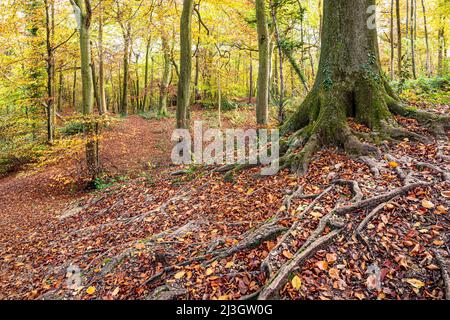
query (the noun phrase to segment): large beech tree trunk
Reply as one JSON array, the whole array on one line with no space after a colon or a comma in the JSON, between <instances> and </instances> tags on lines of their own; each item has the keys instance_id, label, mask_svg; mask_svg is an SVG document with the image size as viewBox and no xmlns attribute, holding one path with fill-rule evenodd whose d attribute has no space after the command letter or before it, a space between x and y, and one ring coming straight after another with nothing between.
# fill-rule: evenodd
<instances>
[{"instance_id":1,"label":"large beech tree trunk","mask_svg":"<svg viewBox=\"0 0 450 320\"><path fill-rule=\"evenodd\" d=\"M373 130L372 137L379 139L387 136L395 138L414 136L398 125L392 113L415 117L424 122L434 118L439 125L434 126L434 132L442 134L444 128L448 127L448 117L442 117L408 108L400 104L384 77L380 66L376 27L369 28L369 24L374 24L374 12L367 9L375 4L375 0L348 0L344 1L324 0L321 54L318 73L313 88L303 103L282 128L283 134L290 134L287 145L288 151L284 160L298 170L305 171L313 153L321 146L330 145L342 147L350 154L369 154L377 150L370 145L362 143L354 134L347 123L347 118L351 117ZM288 152L303 147L300 153Z\"/></svg>"}]
</instances>

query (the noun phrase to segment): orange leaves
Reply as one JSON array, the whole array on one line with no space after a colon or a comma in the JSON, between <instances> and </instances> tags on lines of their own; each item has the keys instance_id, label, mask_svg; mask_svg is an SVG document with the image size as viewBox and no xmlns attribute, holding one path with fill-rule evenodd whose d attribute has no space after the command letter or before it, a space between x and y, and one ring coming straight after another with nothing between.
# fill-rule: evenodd
<instances>
[{"instance_id":1,"label":"orange leaves","mask_svg":"<svg viewBox=\"0 0 450 320\"><path fill-rule=\"evenodd\" d=\"M333 279L340 279L340 274L339 270L335 268L331 268L328 273L329 273L329 276Z\"/></svg>"},{"instance_id":2,"label":"orange leaves","mask_svg":"<svg viewBox=\"0 0 450 320\"><path fill-rule=\"evenodd\" d=\"M422 202L422 206L427 209L431 209L435 208L435 206L431 201L427 200L423 200Z\"/></svg>"},{"instance_id":3,"label":"orange leaves","mask_svg":"<svg viewBox=\"0 0 450 320\"><path fill-rule=\"evenodd\" d=\"M327 253L326 255L326 259L329 264L334 264L337 260L337 255L334 253Z\"/></svg>"},{"instance_id":4,"label":"orange leaves","mask_svg":"<svg viewBox=\"0 0 450 320\"><path fill-rule=\"evenodd\" d=\"M393 161L391 161L390 163L389 161L389 165L390 167L395 169L395 168L399 167L399 164L397 162Z\"/></svg>"},{"instance_id":5,"label":"orange leaves","mask_svg":"<svg viewBox=\"0 0 450 320\"><path fill-rule=\"evenodd\" d=\"M328 269L328 263L325 261L320 261L316 263L316 265L320 270L324 271Z\"/></svg>"},{"instance_id":6,"label":"orange leaves","mask_svg":"<svg viewBox=\"0 0 450 320\"><path fill-rule=\"evenodd\" d=\"M96 288L93 286L89 286L91 287L87 288L86 292L88 295L92 295L96 292Z\"/></svg>"},{"instance_id":7,"label":"orange leaves","mask_svg":"<svg viewBox=\"0 0 450 320\"><path fill-rule=\"evenodd\" d=\"M288 250L284 250L282 253L284 257L288 259L292 259L293 258L293 254L289 251Z\"/></svg>"}]
</instances>

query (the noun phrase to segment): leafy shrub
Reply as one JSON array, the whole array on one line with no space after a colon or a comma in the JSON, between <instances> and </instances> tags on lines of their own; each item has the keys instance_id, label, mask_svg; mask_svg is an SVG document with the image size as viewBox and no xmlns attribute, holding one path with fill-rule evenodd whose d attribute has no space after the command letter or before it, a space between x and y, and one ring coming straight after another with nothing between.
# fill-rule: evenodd
<instances>
[{"instance_id":1,"label":"leafy shrub","mask_svg":"<svg viewBox=\"0 0 450 320\"><path fill-rule=\"evenodd\" d=\"M60 132L65 136L72 136L77 135L83 133L84 127L83 123L75 121L69 121L65 126L60 129Z\"/></svg>"}]
</instances>

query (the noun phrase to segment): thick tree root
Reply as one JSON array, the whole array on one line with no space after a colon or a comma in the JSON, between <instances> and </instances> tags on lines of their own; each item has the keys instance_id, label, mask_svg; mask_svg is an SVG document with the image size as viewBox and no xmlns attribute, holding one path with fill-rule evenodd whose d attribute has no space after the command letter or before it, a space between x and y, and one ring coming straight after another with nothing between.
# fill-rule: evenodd
<instances>
[{"instance_id":1,"label":"thick tree root","mask_svg":"<svg viewBox=\"0 0 450 320\"><path fill-rule=\"evenodd\" d=\"M442 115L430 112L425 111L410 107L408 107L399 102L395 97L391 96L387 96L386 100L390 111L396 115L399 115L404 117L416 119L420 124L425 126L434 136L440 139L448 140L447 133L450 129L450 117L446 115Z\"/></svg>"},{"instance_id":2,"label":"thick tree root","mask_svg":"<svg viewBox=\"0 0 450 320\"><path fill-rule=\"evenodd\" d=\"M420 162L416 164L417 167L421 168L426 168L434 171L440 174L441 174L443 180L449 182L450 182L450 172L444 170L434 165L428 163L422 162Z\"/></svg>"},{"instance_id":3,"label":"thick tree root","mask_svg":"<svg viewBox=\"0 0 450 320\"><path fill-rule=\"evenodd\" d=\"M298 215L297 220L284 235L274 248L273 247L268 255L263 261L261 265L261 269L266 275L268 277L272 276L273 271L275 268L273 260L279 255L283 248L289 241L293 234L298 228L302 219L314 209L318 202L335 187L332 185L324 190L321 194L317 196L307 208L306 208Z\"/></svg>"},{"instance_id":4,"label":"thick tree root","mask_svg":"<svg viewBox=\"0 0 450 320\"><path fill-rule=\"evenodd\" d=\"M227 249L220 249L202 256L195 257L182 263L168 267L151 277L145 284L149 285L160 279L165 275L169 274L181 267L195 263L203 262L205 266L218 259L223 259L238 252L259 246L263 242L271 240L275 238L280 234L286 231L286 228L280 226L276 223L272 222L268 222L256 229L248 232L244 237L244 239L235 246Z\"/></svg>"},{"instance_id":5,"label":"thick tree root","mask_svg":"<svg viewBox=\"0 0 450 320\"><path fill-rule=\"evenodd\" d=\"M279 270L275 277L273 277L260 293L257 300L266 300L271 299L276 297L280 288L286 283L290 274L304 262L322 248L326 247L329 244L341 233L343 229L333 230L328 234L320 238L315 241L309 246L305 247L298 251L292 259Z\"/></svg>"},{"instance_id":6,"label":"thick tree root","mask_svg":"<svg viewBox=\"0 0 450 320\"><path fill-rule=\"evenodd\" d=\"M258 298L263 300L273 298L277 296L278 292L287 281L289 274L299 268L301 263L305 262L311 256L332 242L339 235L343 232L347 223L344 219L345 215L361 209L369 209L380 206L374 210L368 218L368 222L383 208L385 203L393 199L419 187L429 186L431 183L418 182L398 188L384 194L354 203L340 208L336 208L321 219L317 228L310 236L290 261L283 265L273 277L272 275L262 290ZM327 227L331 229L330 233L323 235Z\"/></svg>"},{"instance_id":7,"label":"thick tree root","mask_svg":"<svg viewBox=\"0 0 450 320\"><path fill-rule=\"evenodd\" d=\"M444 162L450 162L450 156L445 155L444 152L444 146L442 145L438 145L438 151L436 157L438 159L443 161Z\"/></svg>"},{"instance_id":8,"label":"thick tree root","mask_svg":"<svg viewBox=\"0 0 450 320\"><path fill-rule=\"evenodd\" d=\"M359 160L368 166L371 172L374 176L376 178L380 177L382 171L384 171L384 168L380 165L381 164L374 159L375 158L364 156L363 156L359 158Z\"/></svg>"},{"instance_id":9,"label":"thick tree root","mask_svg":"<svg viewBox=\"0 0 450 320\"><path fill-rule=\"evenodd\" d=\"M164 285L160 287L159 287L152 292L149 296L147 296L145 300L162 301L176 300L176 299L187 295L188 291L184 288L176 286L170 285Z\"/></svg>"}]
</instances>

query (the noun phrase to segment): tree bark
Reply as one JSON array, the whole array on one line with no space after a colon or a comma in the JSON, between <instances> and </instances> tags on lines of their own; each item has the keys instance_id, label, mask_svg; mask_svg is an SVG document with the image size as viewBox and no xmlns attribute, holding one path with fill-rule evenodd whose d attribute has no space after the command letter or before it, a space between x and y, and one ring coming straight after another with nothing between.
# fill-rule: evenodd
<instances>
[{"instance_id":1,"label":"tree bark","mask_svg":"<svg viewBox=\"0 0 450 320\"><path fill-rule=\"evenodd\" d=\"M99 102L99 106L100 114L106 113L107 109L106 104L107 106L106 97L105 87L104 72L104 61L103 38L103 27L104 23L102 2L100 2L99 7L99 37L98 41L99 41L98 45L99 55L99 97L100 97Z\"/></svg>"},{"instance_id":2,"label":"tree bark","mask_svg":"<svg viewBox=\"0 0 450 320\"><path fill-rule=\"evenodd\" d=\"M71 0L75 13L78 24L80 40L82 91L82 106L83 114L87 116L91 115L93 111L93 84L91 68L90 33L89 32L92 14L90 2L89 0ZM99 164L98 161L98 145L96 137L97 130L97 126L88 119L85 124L86 148L86 157L88 172L92 182L97 178Z\"/></svg>"},{"instance_id":3,"label":"tree bark","mask_svg":"<svg viewBox=\"0 0 450 320\"><path fill-rule=\"evenodd\" d=\"M170 52L168 40L166 35L162 35L162 46L163 50L164 62L163 71L161 80L160 93L159 105L158 114L161 117L166 117L168 114L167 106L168 96L168 87L170 79L170 69L171 65Z\"/></svg>"},{"instance_id":4,"label":"tree bark","mask_svg":"<svg viewBox=\"0 0 450 320\"><path fill-rule=\"evenodd\" d=\"M177 104L177 110L176 114L177 124L177 128L188 128L190 115L189 109L191 89L192 59L191 60L192 50L192 35L191 31L192 19L192 15L194 4L194 0L183 0L183 8L180 25L180 73L178 85Z\"/></svg>"},{"instance_id":5,"label":"tree bark","mask_svg":"<svg viewBox=\"0 0 450 320\"><path fill-rule=\"evenodd\" d=\"M394 0L391 0L390 13L390 76L391 80L393 80L395 76L395 70L394 66L395 54L394 33Z\"/></svg>"},{"instance_id":6,"label":"tree bark","mask_svg":"<svg viewBox=\"0 0 450 320\"><path fill-rule=\"evenodd\" d=\"M150 36L147 40L146 48L145 63L144 87L143 102L142 101L143 106L143 110L145 111L149 110L148 102L149 90L148 86L149 72L149 64L150 54L151 38Z\"/></svg>"},{"instance_id":7,"label":"tree bark","mask_svg":"<svg viewBox=\"0 0 450 320\"><path fill-rule=\"evenodd\" d=\"M55 61L53 45L52 40L52 24L50 16L50 11L51 9L48 0L44 0L45 7L46 21L46 39L47 55L46 59L47 67L46 66L47 74L47 104L46 102L47 110L47 143L53 143L54 137L54 121L55 117L54 102L54 86L53 82L55 70Z\"/></svg>"},{"instance_id":8,"label":"tree bark","mask_svg":"<svg viewBox=\"0 0 450 320\"><path fill-rule=\"evenodd\" d=\"M253 62L252 51L250 51L249 58L249 104L251 104L253 96L254 96L253 89Z\"/></svg>"},{"instance_id":9,"label":"tree bark","mask_svg":"<svg viewBox=\"0 0 450 320\"><path fill-rule=\"evenodd\" d=\"M99 114L103 114L100 97L99 92L98 81L96 71L95 61L92 46L92 41L91 43L91 68L93 85L93 89L94 93L95 103L99 112Z\"/></svg>"},{"instance_id":10,"label":"tree bark","mask_svg":"<svg viewBox=\"0 0 450 320\"><path fill-rule=\"evenodd\" d=\"M431 58L430 53L429 40L428 29L427 20L426 9L424 0L421 0L423 14L424 24L424 28L426 47L426 64L427 76L430 77L431 77L432 73L431 69Z\"/></svg>"},{"instance_id":11,"label":"tree bark","mask_svg":"<svg viewBox=\"0 0 450 320\"><path fill-rule=\"evenodd\" d=\"M266 125L268 121L269 105L268 107L269 93L270 63L270 44L269 33L265 10L265 0L256 0L256 9L257 29L258 37L259 59L258 81L256 113L257 123L259 125Z\"/></svg>"},{"instance_id":12,"label":"tree bark","mask_svg":"<svg viewBox=\"0 0 450 320\"><path fill-rule=\"evenodd\" d=\"M130 27L129 27L125 30L123 30L124 43L123 62L123 74L122 97L121 108L120 113L124 115L128 115L128 93L129 71L129 52L131 32Z\"/></svg>"},{"instance_id":13,"label":"tree bark","mask_svg":"<svg viewBox=\"0 0 450 320\"><path fill-rule=\"evenodd\" d=\"M410 28L411 28L410 32L411 52L412 72L413 78L415 79L417 78L416 71L416 66L415 45L415 34L416 16L415 11L416 13L416 4L415 0L411 0L411 13Z\"/></svg>"},{"instance_id":14,"label":"tree bark","mask_svg":"<svg viewBox=\"0 0 450 320\"><path fill-rule=\"evenodd\" d=\"M329 145L342 147L350 154L369 154L377 151L372 146L363 143L354 136L346 120L350 117L372 129L380 137L386 137L395 135L402 131L395 119L393 113L420 117L417 112L402 106L397 102L396 97L384 78L381 70L376 28L368 28L367 21L372 18L369 14L364 15L360 12L367 12L368 8L375 5L375 0L349 0L345 1L325 0L324 4L321 52L319 68L314 86L303 103L282 128L283 134L293 134L288 143L289 150L296 148L299 144L304 147L301 152L297 154L289 152L284 161L300 171L305 171L312 155L320 146ZM447 128L448 117L439 118ZM433 115L427 115L428 119L433 119Z\"/></svg>"},{"instance_id":15,"label":"tree bark","mask_svg":"<svg viewBox=\"0 0 450 320\"><path fill-rule=\"evenodd\" d=\"M399 79L403 78L402 77L402 41L401 26L400 5L399 0L395 0L396 2L396 11L397 31L397 39L398 43L397 48L397 69Z\"/></svg>"}]
</instances>

